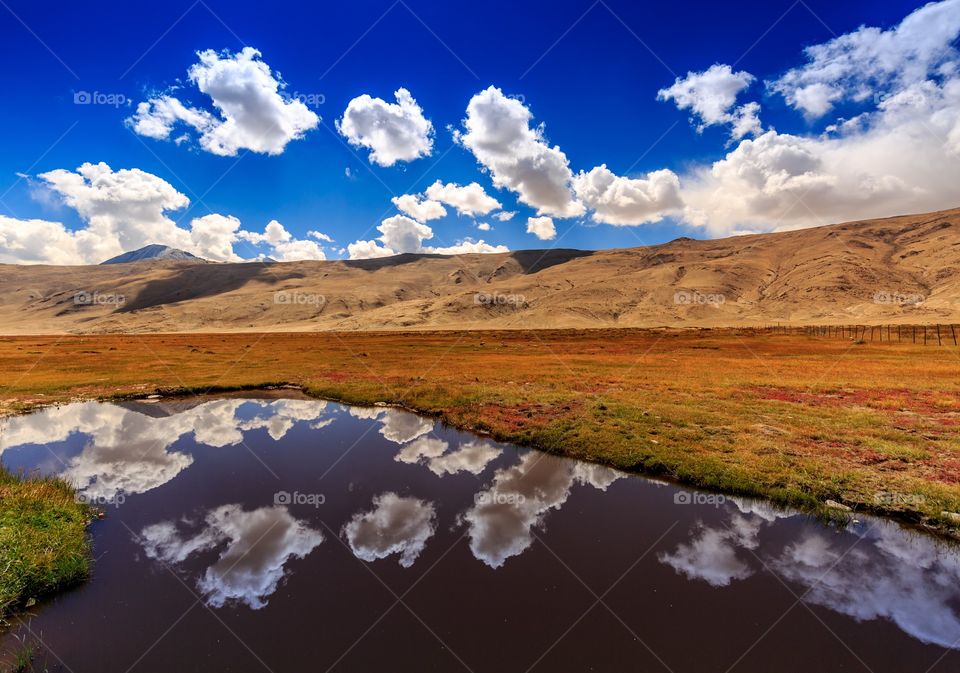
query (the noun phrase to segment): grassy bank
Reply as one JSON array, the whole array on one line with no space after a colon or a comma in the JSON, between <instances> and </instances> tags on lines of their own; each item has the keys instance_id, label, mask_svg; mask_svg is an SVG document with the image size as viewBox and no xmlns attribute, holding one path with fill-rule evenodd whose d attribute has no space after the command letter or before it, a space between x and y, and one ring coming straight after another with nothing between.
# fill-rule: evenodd
<instances>
[{"instance_id":1,"label":"grassy bank","mask_svg":"<svg viewBox=\"0 0 960 673\"><path fill-rule=\"evenodd\" d=\"M62 480L48 478L20 477L0 468L0 622L30 601L80 581L88 576L90 569L90 547L86 529L91 514L87 506L76 502L74 489Z\"/></svg>"},{"instance_id":2,"label":"grassy bank","mask_svg":"<svg viewBox=\"0 0 960 673\"><path fill-rule=\"evenodd\" d=\"M664 475L681 482L817 510L829 499L858 510L890 515L956 535L959 524L944 512L960 512L960 350L887 343L860 343L802 335L756 336L720 331L594 330L590 331L301 334L218 334L0 338L0 369L9 383L0 390L0 403L8 412L71 399L140 395L162 390L206 391L287 381L316 396L356 403L388 402L430 414L458 427L486 432L497 438L627 470Z\"/></svg>"}]
</instances>

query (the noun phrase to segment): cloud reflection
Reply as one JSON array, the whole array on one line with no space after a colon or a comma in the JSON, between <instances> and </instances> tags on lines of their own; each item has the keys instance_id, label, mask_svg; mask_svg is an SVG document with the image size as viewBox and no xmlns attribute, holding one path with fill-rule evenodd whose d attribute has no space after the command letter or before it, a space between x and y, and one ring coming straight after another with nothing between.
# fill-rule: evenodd
<instances>
[{"instance_id":1,"label":"cloud reflection","mask_svg":"<svg viewBox=\"0 0 960 673\"><path fill-rule=\"evenodd\" d=\"M574 483L587 484L603 491L623 475L613 469L582 463L535 452L525 453L519 464L498 470L489 489L476 495L474 506L461 516L467 524L471 550L476 558L493 568L501 567L506 559L523 553L532 543L532 529L543 525L543 519L549 510L558 509L566 502Z\"/></svg>"},{"instance_id":2,"label":"cloud reflection","mask_svg":"<svg viewBox=\"0 0 960 673\"><path fill-rule=\"evenodd\" d=\"M231 602L239 602L255 609L263 608L285 574L284 568L290 557L303 558L323 541L323 535L296 519L282 506L266 507L247 512L236 503L209 510L200 529L192 535L182 535L172 520L145 527L139 536L147 557L171 564L182 563L195 553L224 547L218 560L204 571L197 584L209 604L217 608Z\"/></svg>"},{"instance_id":3,"label":"cloud reflection","mask_svg":"<svg viewBox=\"0 0 960 673\"><path fill-rule=\"evenodd\" d=\"M400 565L406 568L411 567L424 548L428 539L436 532L436 512L432 503L411 497L402 497L392 492L387 492L373 498L374 510L364 513L357 513L343 528L342 532L354 554L362 560L373 561L400 553Z\"/></svg>"},{"instance_id":4,"label":"cloud reflection","mask_svg":"<svg viewBox=\"0 0 960 673\"><path fill-rule=\"evenodd\" d=\"M132 407L90 402L48 408L33 414L0 420L0 455L12 448L28 445L47 445L65 441L73 435L82 435L86 440L80 454L62 461L60 474L90 498L111 499L120 493L133 494L143 493L168 482L193 463L193 456L169 448L184 436L192 435L195 442L214 447L235 446L243 441L243 432L264 428L274 440L281 440L297 421L318 420L325 414L327 402L307 400L261 400L223 399L206 402L171 413L162 405Z\"/></svg>"},{"instance_id":5,"label":"cloud reflection","mask_svg":"<svg viewBox=\"0 0 960 673\"><path fill-rule=\"evenodd\" d=\"M960 605L960 555L955 547L903 528L892 522L868 518L865 524L852 524L839 534L810 521L787 543L780 542L781 536L762 537L761 532L780 520L797 514L776 509L764 503L737 499L723 513L725 520L719 525L695 524L690 541L679 544L673 552L658 554L659 560L692 579L702 580L718 588L752 576L757 570L768 569L799 588L794 590L808 603L819 605L859 620L888 619L916 640L960 650L960 617L955 606Z\"/></svg>"}]
</instances>

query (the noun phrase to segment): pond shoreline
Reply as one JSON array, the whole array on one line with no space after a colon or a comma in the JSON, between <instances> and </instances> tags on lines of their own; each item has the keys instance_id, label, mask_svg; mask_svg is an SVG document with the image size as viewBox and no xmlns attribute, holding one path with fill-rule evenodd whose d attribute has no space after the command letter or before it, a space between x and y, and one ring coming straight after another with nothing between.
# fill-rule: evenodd
<instances>
[{"instance_id":1,"label":"pond shoreline","mask_svg":"<svg viewBox=\"0 0 960 673\"><path fill-rule=\"evenodd\" d=\"M955 524L930 519L917 512L891 509L863 503L835 501L821 502L795 493L766 490L762 487L714 488L697 475L679 475L666 469L631 468L594 456L571 453L506 433L499 433L486 428L457 423L445 412L417 408L399 402L371 401L361 396L318 394L311 391L310 387L285 381L261 384L244 384L233 386L156 388L153 392L119 392L108 395L84 395L54 402L31 402L15 410L0 410L0 420L9 416L28 414L42 409L80 402L167 401L192 398L234 397L242 393L282 393L276 398L294 398L322 400L350 406L375 407L400 410L436 420L451 428L502 442L616 469L639 476L661 479L678 486L685 486L721 495L757 498L769 501L776 506L794 509L827 522L841 524L854 520L858 513L880 517L951 543L960 543L960 515Z\"/></svg>"}]
</instances>

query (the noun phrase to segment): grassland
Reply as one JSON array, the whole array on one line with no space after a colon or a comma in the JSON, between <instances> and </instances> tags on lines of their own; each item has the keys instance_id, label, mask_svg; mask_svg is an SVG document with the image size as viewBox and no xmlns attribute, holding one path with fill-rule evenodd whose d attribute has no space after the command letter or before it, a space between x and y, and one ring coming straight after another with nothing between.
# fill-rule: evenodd
<instances>
[{"instance_id":1,"label":"grassland","mask_svg":"<svg viewBox=\"0 0 960 673\"><path fill-rule=\"evenodd\" d=\"M0 409L9 413L48 403L164 392L202 392L285 383L300 385L308 394L354 403L389 402L435 416L454 426L488 433L498 439L726 492L767 497L784 504L815 510L831 499L855 509L898 517L957 537L960 526L947 512L960 512L960 349L791 336L757 335L731 331L573 330L492 332L136 335L83 337L10 337L0 339Z\"/></svg>"},{"instance_id":2,"label":"grassland","mask_svg":"<svg viewBox=\"0 0 960 673\"><path fill-rule=\"evenodd\" d=\"M35 599L80 581L88 576L90 569L90 548L86 530L91 513L88 507L76 501L74 488L59 479L14 475L0 467L0 625L11 612Z\"/></svg>"}]
</instances>

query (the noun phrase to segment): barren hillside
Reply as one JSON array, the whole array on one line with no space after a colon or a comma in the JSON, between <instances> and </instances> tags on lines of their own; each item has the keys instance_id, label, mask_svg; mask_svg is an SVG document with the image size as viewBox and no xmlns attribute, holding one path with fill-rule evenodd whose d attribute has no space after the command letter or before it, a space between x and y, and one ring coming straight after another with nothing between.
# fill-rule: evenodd
<instances>
[{"instance_id":1,"label":"barren hillside","mask_svg":"<svg viewBox=\"0 0 960 673\"><path fill-rule=\"evenodd\" d=\"M375 260L280 263L203 264L175 261L145 261L122 264L64 267L0 265L0 332L8 334L74 332L528 328L727 325L769 323L960 322L960 209L934 213L846 223L795 231L704 241L681 239L655 246L594 252L570 250L522 251L491 255L407 255Z\"/></svg>"}]
</instances>

